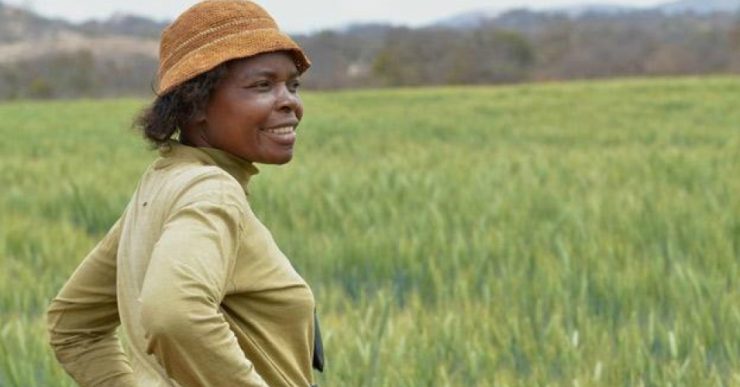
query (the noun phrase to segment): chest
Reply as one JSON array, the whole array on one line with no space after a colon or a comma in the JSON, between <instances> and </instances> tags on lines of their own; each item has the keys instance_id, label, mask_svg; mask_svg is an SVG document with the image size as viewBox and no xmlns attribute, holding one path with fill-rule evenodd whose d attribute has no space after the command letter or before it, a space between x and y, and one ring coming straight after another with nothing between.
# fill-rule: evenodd
<instances>
[{"instance_id":1,"label":"chest","mask_svg":"<svg viewBox=\"0 0 740 387\"><path fill-rule=\"evenodd\" d=\"M250 212L244 222L245 229L241 240L230 286L226 296L239 296L240 302L252 302L287 308L299 307L313 309L314 301L312 292L305 281L297 272L290 261L280 249L269 230Z\"/></svg>"}]
</instances>

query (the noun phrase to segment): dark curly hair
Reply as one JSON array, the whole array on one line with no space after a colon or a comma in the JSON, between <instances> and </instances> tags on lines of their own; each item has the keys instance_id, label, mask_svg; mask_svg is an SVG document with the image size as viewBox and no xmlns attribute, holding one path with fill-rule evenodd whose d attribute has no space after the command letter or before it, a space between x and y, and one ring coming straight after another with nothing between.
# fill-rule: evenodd
<instances>
[{"instance_id":1,"label":"dark curly hair","mask_svg":"<svg viewBox=\"0 0 740 387\"><path fill-rule=\"evenodd\" d=\"M157 97L150 106L144 109L135 120L134 127L142 131L143 136L155 148L164 145L173 135L195 118L198 113L203 112L212 94L220 80L227 74L229 62L221 64L213 69L185 82L166 94Z\"/></svg>"}]
</instances>

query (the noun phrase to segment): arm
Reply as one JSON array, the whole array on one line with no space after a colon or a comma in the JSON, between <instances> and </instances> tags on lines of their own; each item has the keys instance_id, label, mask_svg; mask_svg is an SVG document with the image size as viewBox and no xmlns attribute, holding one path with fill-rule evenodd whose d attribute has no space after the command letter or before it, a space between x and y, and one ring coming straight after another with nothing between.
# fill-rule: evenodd
<instances>
[{"instance_id":1,"label":"arm","mask_svg":"<svg viewBox=\"0 0 740 387\"><path fill-rule=\"evenodd\" d=\"M242 230L243 213L238 205L198 201L176 211L166 223L163 232L153 252L141 293L142 313L141 320L146 334L147 352L154 355L170 377L183 386L267 386L246 357L220 311L220 304L226 291L227 282L233 269Z\"/></svg>"},{"instance_id":2,"label":"arm","mask_svg":"<svg viewBox=\"0 0 740 387\"><path fill-rule=\"evenodd\" d=\"M116 258L121 225L119 220L102 240L83 261L48 308L48 327L51 345L59 361L67 372L82 386L135 386L131 367L116 335L116 329L120 323L117 306L116 287Z\"/></svg>"}]
</instances>

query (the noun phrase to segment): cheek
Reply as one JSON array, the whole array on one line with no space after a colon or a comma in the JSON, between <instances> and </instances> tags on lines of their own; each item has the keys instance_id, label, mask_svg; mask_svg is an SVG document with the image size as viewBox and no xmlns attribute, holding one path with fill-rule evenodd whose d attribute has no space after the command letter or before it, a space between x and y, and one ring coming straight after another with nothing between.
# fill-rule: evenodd
<instances>
[{"instance_id":1,"label":"cheek","mask_svg":"<svg viewBox=\"0 0 740 387\"><path fill-rule=\"evenodd\" d=\"M238 110L238 115L241 119L258 124L268 119L273 112L273 106L274 102L269 98L263 97L243 101L235 110Z\"/></svg>"},{"instance_id":2,"label":"cheek","mask_svg":"<svg viewBox=\"0 0 740 387\"><path fill-rule=\"evenodd\" d=\"M234 115L232 106L228 102L223 99L219 99L215 98L215 99L211 101L206 110L207 115L207 119L211 124L217 128L222 128L228 125L231 117Z\"/></svg>"}]
</instances>

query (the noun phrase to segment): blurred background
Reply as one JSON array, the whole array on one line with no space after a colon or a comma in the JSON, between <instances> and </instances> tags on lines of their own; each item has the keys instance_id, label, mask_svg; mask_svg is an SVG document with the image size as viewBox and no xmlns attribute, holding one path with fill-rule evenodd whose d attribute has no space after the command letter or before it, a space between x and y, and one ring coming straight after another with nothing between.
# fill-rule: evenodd
<instances>
[{"instance_id":1,"label":"blurred background","mask_svg":"<svg viewBox=\"0 0 740 387\"><path fill-rule=\"evenodd\" d=\"M740 73L740 0L686 0L667 2L640 0L585 5L540 1L472 1L452 2L380 1L369 4L334 4L324 1L302 3L271 1L261 2L308 52L315 64L303 83L310 89L326 89L461 84L496 84L632 76L661 76ZM158 36L165 25L194 1L169 2L137 1L15 1L0 2L0 99L151 96L158 54Z\"/></svg>"}]
</instances>

